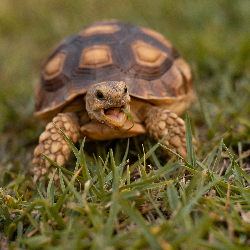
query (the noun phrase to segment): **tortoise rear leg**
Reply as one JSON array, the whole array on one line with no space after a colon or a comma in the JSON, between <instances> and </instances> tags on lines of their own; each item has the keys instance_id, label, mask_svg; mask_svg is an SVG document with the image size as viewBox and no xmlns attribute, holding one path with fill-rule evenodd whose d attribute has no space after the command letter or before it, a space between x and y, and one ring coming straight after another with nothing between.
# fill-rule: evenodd
<instances>
[{"instance_id":1,"label":"tortoise rear leg","mask_svg":"<svg viewBox=\"0 0 250 250\"><path fill-rule=\"evenodd\" d=\"M186 132L185 124L184 120L183 120L174 113L170 112L169 110L156 107L151 107L147 112L144 120L146 128L149 133L154 139L158 141L163 138L166 134L172 130L171 134L161 143L180 155L187 159L186 141L185 130ZM193 138L194 144L196 143Z\"/></svg>"},{"instance_id":2,"label":"tortoise rear leg","mask_svg":"<svg viewBox=\"0 0 250 250\"><path fill-rule=\"evenodd\" d=\"M34 181L38 180L42 181L49 168L52 165L40 154L43 153L51 159L61 166L68 160L71 150L70 146L68 144L60 131L54 124L55 123L66 135L74 144L78 140L80 128L78 119L75 113L59 113L46 127L45 131L40 135L39 141L39 145L35 148L34 153L34 158L32 162L36 166L33 171L34 175ZM58 178L58 175L55 175L55 182Z\"/></svg>"}]
</instances>

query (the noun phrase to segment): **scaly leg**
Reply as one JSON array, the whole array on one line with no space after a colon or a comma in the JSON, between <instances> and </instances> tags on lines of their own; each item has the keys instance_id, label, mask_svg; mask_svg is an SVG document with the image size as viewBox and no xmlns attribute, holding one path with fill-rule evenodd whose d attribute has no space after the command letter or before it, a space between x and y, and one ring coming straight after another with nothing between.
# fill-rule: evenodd
<instances>
[{"instance_id":1,"label":"scaly leg","mask_svg":"<svg viewBox=\"0 0 250 250\"><path fill-rule=\"evenodd\" d=\"M37 166L33 169L34 175L34 181L38 180L40 182L42 181L49 168L52 165L39 153L43 153L51 159L61 166L68 160L71 150L70 146L68 144L60 131L53 123L54 122L66 135L74 144L78 140L80 128L78 119L75 113L59 113L46 127L45 131L40 135L39 141L39 145L35 148L34 153L34 158L32 163ZM58 174L56 174L54 178L55 181L58 180ZM50 177L52 173L48 176Z\"/></svg>"},{"instance_id":2,"label":"scaly leg","mask_svg":"<svg viewBox=\"0 0 250 250\"><path fill-rule=\"evenodd\" d=\"M147 113L146 112L144 123L145 121L146 128L149 133L154 139L158 141L163 138L166 134L172 130L171 134L161 143L180 155L187 159L186 141L185 132L186 131L185 126L185 122L179 117L174 113L173 113L168 110L156 107L151 107ZM193 138L194 144L196 143Z\"/></svg>"}]
</instances>

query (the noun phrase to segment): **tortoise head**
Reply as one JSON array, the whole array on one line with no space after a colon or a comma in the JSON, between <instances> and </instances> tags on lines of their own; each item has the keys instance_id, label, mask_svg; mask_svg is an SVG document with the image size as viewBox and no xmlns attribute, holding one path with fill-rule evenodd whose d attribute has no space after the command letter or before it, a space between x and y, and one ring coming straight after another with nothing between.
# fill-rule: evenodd
<instances>
[{"instance_id":1,"label":"tortoise head","mask_svg":"<svg viewBox=\"0 0 250 250\"><path fill-rule=\"evenodd\" d=\"M86 95L86 109L91 120L105 124L110 127L114 129L119 129L123 127L127 119L127 114L123 112L120 108L123 108L130 112L130 107L129 103L130 101L130 97L125 84L123 81L108 81L106 82L98 83L93 85L88 91Z\"/></svg>"}]
</instances>

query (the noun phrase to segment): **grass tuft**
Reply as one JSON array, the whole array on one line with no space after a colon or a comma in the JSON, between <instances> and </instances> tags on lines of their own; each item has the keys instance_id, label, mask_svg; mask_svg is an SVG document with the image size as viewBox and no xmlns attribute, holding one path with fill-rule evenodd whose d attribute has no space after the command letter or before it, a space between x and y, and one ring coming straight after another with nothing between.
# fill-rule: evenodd
<instances>
[{"instance_id":1,"label":"grass tuft","mask_svg":"<svg viewBox=\"0 0 250 250\"><path fill-rule=\"evenodd\" d=\"M161 142L150 148L131 168L128 163L127 157L128 145L121 164L116 164L112 148L107 152L106 160L97 161L87 164L84 149L84 140L79 150L70 142L76 157L76 165L82 166L74 172L66 171L45 156L56 167L49 181L45 196L43 190L38 190L26 202L18 192L12 193L3 188L0 189L0 219L6 241L12 247L32 249L49 249L53 246L60 249L71 246L72 249L111 247L126 249L130 246L139 248L164 249L179 249L184 245L191 249L195 241L195 248L226 249L226 248L235 249L248 245L249 225L245 210L250 207L250 198L248 193L249 177L239 166L237 162L239 161L223 142L210 152L203 163L198 160L193 150L192 137L187 135L191 149L187 162L175 153L182 161L177 164L171 160L164 167L148 167L147 162ZM230 161L227 171L223 174L218 175L223 151L227 153ZM60 180L59 188L55 189L53 179L55 172L59 170ZM187 115L186 130L190 132L190 124ZM190 173L183 173L179 168L190 169ZM240 235L242 241L236 240L233 235ZM133 172L138 174L136 180L131 177ZM84 166L87 171L81 171ZM227 242L228 236L232 239Z\"/></svg>"}]
</instances>

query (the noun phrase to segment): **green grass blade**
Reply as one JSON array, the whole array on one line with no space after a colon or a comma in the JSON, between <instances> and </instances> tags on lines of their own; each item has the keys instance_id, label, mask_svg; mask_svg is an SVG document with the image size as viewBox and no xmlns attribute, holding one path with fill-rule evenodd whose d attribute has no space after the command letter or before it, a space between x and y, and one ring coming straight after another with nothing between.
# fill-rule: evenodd
<instances>
[{"instance_id":1,"label":"green grass blade","mask_svg":"<svg viewBox=\"0 0 250 250\"><path fill-rule=\"evenodd\" d=\"M3 214L5 219L4 232L6 235L9 226L11 223L11 221L9 211L7 206L5 206L1 208L3 210Z\"/></svg>"},{"instance_id":2,"label":"green grass blade","mask_svg":"<svg viewBox=\"0 0 250 250\"><path fill-rule=\"evenodd\" d=\"M237 169L240 174L243 174L241 175L245 178L249 185L250 185L250 177L243 169L242 171L242 167L241 169L235 160L235 164L234 165L236 169Z\"/></svg>"},{"instance_id":3,"label":"green grass blade","mask_svg":"<svg viewBox=\"0 0 250 250\"><path fill-rule=\"evenodd\" d=\"M97 176L98 181L95 186L99 185L98 186L100 191L101 196L104 197L105 197L105 192L103 186L104 186L103 181L103 175L102 177L98 164L95 171L95 172ZM97 163L96 157L95 160Z\"/></svg>"},{"instance_id":4,"label":"green grass blade","mask_svg":"<svg viewBox=\"0 0 250 250\"><path fill-rule=\"evenodd\" d=\"M213 171L216 172L217 172L219 164L220 163L222 150L223 140L221 140L219 147L219 148L215 164L214 165Z\"/></svg>"},{"instance_id":5,"label":"green grass blade","mask_svg":"<svg viewBox=\"0 0 250 250\"><path fill-rule=\"evenodd\" d=\"M127 176L127 180L126 178L127 185L130 185L130 173L129 164L127 167L127 172L126 170Z\"/></svg>"},{"instance_id":6,"label":"green grass blade","mask_svg":"<svg viewBox=\"0 0 250 250\"><path fill-rule=\"evenodd\" d=\"M143 159L147 160L151 155L161 144L171 132L171 131L166 135L157 143L144 155L146 156L141 157L140 160L141 161L145 160ZM134 165L130 167L130 172L131 172L138 166L139 162L138 160L137 162L133 164ZM124 173L122 177L122 180L125 180L127 176L126 175L128 174Z\"/></svg>"},{"instance_id":7,"label":"green grass blade","mask_svg":"<svg viewBox=\"0 0 250 250\"><path fill-rule=\"evenodd\" d=\"M29 212L26 212L26 216L29 220L30 221L32 226L37 229L40 230L40 226L39 223L34 219L36 218L33 218Z\"/></svg>"},{"instance_id":8,"label":"green grass blade","mask_svg":"<svg viewBox=\"0 0 250 250\"><path fill-rule=\"evenodd\" d=\"M108 151L107 156L105 162L103 166L102 173L102 174L106 173L104 172L109 170L108 167L109 157L109 153Z\"/></svg>"},{"instance_id":9,"label":"green grass blade","mask_svg":"<svg viewBox=\"0 0 250 250\"><path fill-rule=\"evenodd\" d=\"M83 151L81 154L80 152L80 165L82 169L83 181L86 182L90 179L90 177L88 169L85 158Z\"/></svg>"},{"instance_id":10,"label":"green grass blade","mask_svg":"<svg viewBox=\"0 0 250 250\"><path fill-rule=\"evenodd\" d=\"M156 166L160 169L163 167L160 163L155 153L156 152L152 152L151 157L152 157L154 162ZM151 145L149 140L147 140L147 142L149 149L152 148L152 145Z\"/></svg>"},{"instance_id":11,"label":"green grass blade","mask_svg":"<svg viewBox=\"0 0 250 250\"><path fill-rule=\"evenodd\" d=\"M20 240L22 238L23 234L23 223L24 222L20 221L17 223L17 235L19 238Z\"/></svg>"},{"instance_id":12,"label":"green grass blade","mask_svg":"<svg viewBox=\"0 0 250 250\"><path fill-rule=\"evenodd\" d=\"M69 181L66 177L64 179L67 185L66 191L68 187L69 189L74 195L78 201L83 207L85 203L83 199L80 194L76 191L73 185L74 181L75 181L76 175L71 179L73 180Z\"/></svg>"},{"instance_id":13,"label":"green grass blade","mask_svg":"<svg viewBox=\"0 0 250 250\"><path fill-rule=\"evenodd\" d=\"M141 174L142 180L146 180L147 179L147 175L144 165L143 166L140 160L140 156L138 154L138 159L140 172Z\"/></svg>"},{"instance_id":14,"label":"green grass blade","mask_svg":"<svg viewBox=\"0 0 250 250\"><path fill-rule=\"evenodd\" d=\"M49 181L47 189L47 198L52 198L50 199L54 198L54 192L53 193L52 195L51 193L52 188L53 190L54 191L54 187L53 189L54 186L53 181L55 174L57 170L56 168L53 172L53 173ZM53 188L52 186L53 184Z\"/></svg>"},{"instance_id":15,"label":"green grass blade","mask_svg":"<svg viewBox=\"0 0 250 250\"><path fill-rule=\"evenodd\" d=\"M59 212L55 207L51 206L49 207L48 208L48 209L52 216L54 220L57 224L58 229L61 230L65 229L66 227L66 225L62 218L59 214Z\"/></svg>"},{"instance_id":16,"label":"green grass blade","mask_svg":"<svg viewBox=\"0 0 250 250\"><path fill-rule=\"evenodd\" d=\"M132 123L132 126L128 129L122 132L121 134L122 134L128 131L132 128L134 127L134 121L132 115L124 108L120 108L123 112L127 114L127 116L131 119Z\"/></svg>"},{"instance_id":17,"label":"green grass blade","mask_svg":"<svg viewBox=\"0 0 250 250\"><path fill-rule=\"evenodd\" d=\"M60 130L60 131L71 148L74 154L79 162L80 165L79 152L78 150L75 146L69 139L62 130L58 127L56 123L53 124Z\"/></svg>"},{"instance_id":18,"label":"green grass blade","mask_svg":"<svg viewBox=\"0 0 250 250\"><path fill-rule=\"evenodd\" d=\"M187 112L185 121L186 125L186 136L187 150L188 160L191 165L195 170L196 167L196 156L194 147L193 142L193 137L192 135L190 121L188 113Z\"/></svg>"},{"instance_id":19,"label":"green grass blade","mask_svg":"<svg viewBox=\"0 0 250 250\"><path fill-rule=\"evenodd\" d=\"M75 175L74 174L74 173L62 167L52 160L47 156L45 154L41 153L42 156L43 154L44 159L45 157L47 161L48 160L51 164L57 168L63 170L61 171L71 176Z\"/></svg>"},{"instance_id":20,"label":"green grass blade","mask_svg":"<svg viewBox=\"0 0 250 250\"><path fill-rule=\"evenodd\" d=\"M59 169L59 175L60 185L62 189L63 193L65 190L65 185L63 179L63 175L61 169Z\"/></svg>"},{"instance_id":21,"label":"green grass blade","mask_svg":"<svg viewBox=\"0 0 250 250\"><path fill-rule=\"evenodd\" d=\"M113 172L111 171L109 171L108 175L103 179L103 183L106 183L111 180L113 176ZM126 166L127 162L122 162L118 167L119 171L120 171ZM106 164L106 161L105 162Z\"/></svg>"},{"instance_id":22,"label":"green grass blade","mask_svg":"<svg viewBox=\"0 0 250 250\"><path fill-rule=\"evenodd\" d=\"M217 150L216 146L206 157L205 162L206 167L202 168L204 167L201 168L205 169L209 169L211 167L212 163L214 160L215 155ZM200 166L199 163L198 165Z\"/></svg>"},{"instance_id":23,"label":"green grass blade","mask_svg":"<svg viewBox=\"0 0 250 250\"><path fill-rule=\"evenodd\" d=\"M171 212L173 213L177 208L178 205L180 201L179 200L178 194L175 188L174 187L173 182L171 181L169 181L167 187L167 192L168 200Z\"/></svg>"},{"instance_id":24,"label":"green grass blade","mask_svg":"<svg viewBox=\"0 0 250 250\"><path fill-rule=\"evenodd\" d=\"M38 185L36 182L37 190L39 189L42 193L42 191L44 188L46 184L48 176L50 173L52 169L52 166L50 166L48 170L44 176L44 178L42 182L39 187L38 189ZM40 154L48 160L52 160L51 159L47 157L47 156L42 153Z\"/></svg>"},{"instance_id":25,"label":"green grass blade","mask_svg":"<svg viewBox=\"0 0 250 250\"><path fill-rule=\"evenodd\" d=\"M110 149L110 154L111 164L113 172L112 192L112 197L111 199L112 205L111 205L109 217L106 224L105 233L107 234L105 234L108 239L111 238L112 235L114 231L115 219L116 219L119 207L118 200L119 194L119 190L118 167L115 166L115 162L112 149L111 151Z\"/></svg>"},{"instance_id":26,"label":"green grass blade","mask_svg":"<svg viewBox=\"0 0 250 250\"><path fill-rule=\"evenodd\" d=\"M174 155L178 157L177 158L182 160L187 166L183 165L183 167L184 167L188 170L193 173L193 172L197 172L189 162L180 155L172 150L168 148L164 145L160 144L160 146Z\"/></svg>"},{"instance_id":27,"label":"green grass blade","mask_svg":"<svg viewBox=\"0 0 250 250\"><path fill-rule=\"evenodd\" d=\"M163 221L167 221L166 220L163 214L157 206L153 200L148 193L144 191L143 194L144 192L144 194L153 206L155 210L159 216Z\"/></svg>"},{"instance_id":28,"label":"green grass blade","mask_svg":"<svg viewBox=\"0 0 250 250\"><path fill-rule=\"evenodd\" d=\"M238 164L235 160L235 156L232 155L232 154L225 144L223 142L223 146L228 154L230 158L232 166L234 167L235 171L235 177L241 185L243 188L244 186L244 184L240 174L242 174L249 184L250 182L250 177L240 168Z\"/></svg>"},{"instance_id":29,"label":"green grass blade","mask_svg":"<svg viewBox=\"0 0 250 250\"><path fill-rule=\"evenodd\" d=\"M78 154L78 161L80 165L82 168L82 173L84 182L86 182L90 179L89 172L86 162L85 155L83 150L85 141L85 137L84 140L82 142L79 153Z\"/></svg>"},{"instance_id":30,"label":"green grass blade","mask_svg":"<svg viewBox=\"0 0 250 250\"><path fill-rule=\"evenodd\" d=\"M127 146L123 157L122 162L125 162L127 158L129 149L129 143L130 141L128 137L128 139Z\"/></svg>"},{"instance_id":31,"label":"green grass blade","mask_svg":"<svg viewBox=\"0 0 250 250\"><path fill-rule=\"evenodd\" d=\"M182 212L183 216L185 216L189 213L190 213L191 208L192 208L201 196L203 195L214 186L220 182L223 178L224 177L221 177L213 181L206 185L203 189L198 192L197 191L195 197L193 197L185 207L184 207Z\"/></svg>"},{"instance_id":32,"label":"green grass blade","mask_svg":"<svg viewBox=\"0 0 250 250\"><path fill-rule=\"evenodd\" d=\"M196 188L198 181L201 175L200 173L196 173L195 175L190 181L188 185L185 189L185 192L184 192L186 196L186 197L190 197Z\"/></svg>"},{"instance_id":33,"label":"green grass blade","mask_svg":"<svg viewBox=\"0 0 250 250\"><path fill-rule=\"evenodd\" d=\"M249 190L241 187L239 187L240 190L242 195L244 198L244 199L248 204L249 206L250 204L250 195Z\"/></svg>"},{"instance_id":34,"label":"green grass blade","mask_svg":"<svg viewBox=\"0 0 250 250\"><path fill-rule=\"evenodd\" d=\"M157 241L156 237L152 234L149 228L144 219L139 211L133 208L132 209L131 203L130 203L126 200L124 200L120 198L119 201L120 206L122 207L125 212L126 213L130 216L133 221L138 225L138 230L142 231L145 238L149 243L151 247L151 249L157 250L161 250L162 249Z\"/></svg>"}]
</instances>

